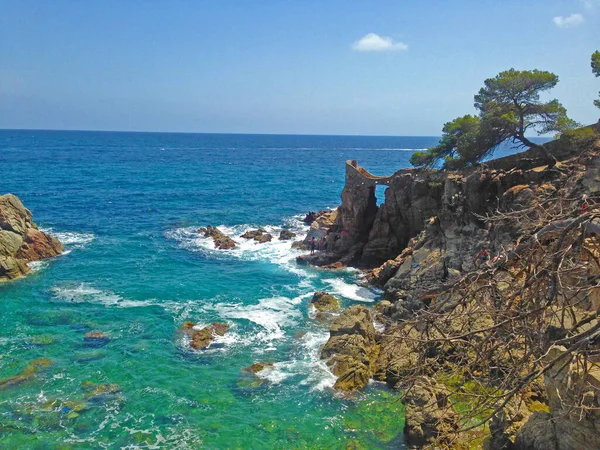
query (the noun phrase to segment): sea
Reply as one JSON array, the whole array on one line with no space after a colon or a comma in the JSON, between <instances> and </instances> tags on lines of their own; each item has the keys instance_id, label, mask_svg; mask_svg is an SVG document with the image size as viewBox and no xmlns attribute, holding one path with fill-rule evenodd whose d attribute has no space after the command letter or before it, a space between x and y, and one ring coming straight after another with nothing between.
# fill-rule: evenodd
<instances>
[{"instance_id":1,"label":"sea","mask_svg":"<svg viewBox=\"0 0 600 450\"><path fill-rule=\"evenodd\" d=\"M35 359L48 358L46 366L20 383L0 383L0 448L53 449L376 449L403 448L404 411L398 397L383 384L372 382L363 392L348 398L333 391L334 377L318 354L328 338L328 326L317 320L308 303L315 291L327 291L340 298L343 307L358 304L373 306L382 293L365 285L358 270L329 271L296 264L291 242L276 239L283 227L294 231L301 240L308 230L301 220L307 212L338 207L344 183L345 161L354 159L374 175L388 175L408 165L412 152L436 144L439 137L316 136L0 130L0 193L15 193L32 213L39 228L58 237L66 246L64 253L55 259L32 263L32 275L0 286L0 380L20 375ZM187 320L202 326L216 321L229 323L231 330L205 350L194 351L178 329ZM240 244L234 250L218 250L196 230L205 225L217 226ZM276 237L271 242L260 244L242 239L240 235L261 226ZM272 363L255 378L242 369L256 362ZM94 343L83 338L89 331L102 331L109 339ZM383 191L377 191L378 201L383 201Z\"/></svg>"}]
</instances>

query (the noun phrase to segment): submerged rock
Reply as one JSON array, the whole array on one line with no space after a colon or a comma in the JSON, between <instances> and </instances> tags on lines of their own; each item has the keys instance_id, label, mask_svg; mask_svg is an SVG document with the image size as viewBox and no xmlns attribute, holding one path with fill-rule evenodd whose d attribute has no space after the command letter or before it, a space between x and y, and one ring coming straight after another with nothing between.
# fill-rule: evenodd
<instances>
[{"instance_id":1,"label":"submerged rock","mask_svg":"<svg viewBox=\"0 0 600 450\"><path fill-rule=\"evenodd\" d=\"M121 387L116 384L97 384L90 382L83 382L82 387L87 391L84 396L86 400L93 401L104 401L109 399L117 394L121 392Z\"/></svg>"},{"instance_id":2,"label":"submerged rock","mask_svg":"<svg viewBox=\"0 0 600 450\"><path fill-rule=\"evenodd\" d=\"M279 240L290 240L296 237L296 233L294 233L287 229L282 229L279 235Z\"/></svg>"},{"instance_id":3,"label":"submerged rock","mask_svg":"<svg viewBox=\"0 0 600 450\"><path fill-rule=\"evenodd\" d=\"M256 362L258 363L253 363L252 365L247 367L243 369L249 371L253 373L257 373L263 370L268 367L273 367L275 363L271 362Z\"/></svg>"},{"instance_id":4,"label":"submerged rock","mask_svg":"<svg viewBox=\"0 0 600 450\"><path fill-rule=\"evenodd\" d=\"M47 358L41 358L30 362L23 370L20 374L12 377L10 377L0 380L0 389L5 389L5 388L20 384L31 379L39 372L50 367L52 365L52 361Z\"/></svg>"},{"instance_id":5,"label":"submerged rock","mask_svg":"<svg viewBox=\"0 0 600 450\"><path fill-rule=\"evenodd\" d=\"M310 300L310 304L315 307L318 311L323 312L331 312L339 310L340 307L339 300L335 297L325 292L315 292L314 297Z\"/></svg>"},{"instance_id":6,"label":"submerged rock","mask_svg":"<svg viewBox=\"0 0 600 450\"><path fill-rule=\"evenodd\" d=\"M85 334L84 337L84 346L91 347L101 347L107 344L111 340L104 332L98 331L93 331Z\"/></svg>"},{"instance_id":7,"label":"submerged rock","mask_svg":"<svg viewBox=\"0 0 600 450\"><path fill-rule=\"evenodd\" d=\"M63 250L65 246L57 239L40 231L32 219L31 212L25 208L19 199L11 194L0 195L0 282L15 279L27 274L31 271L26 263L58 256Z\"/></svg>"},{"instance_id":8,"label":"submerged rock","mask_svg":"<svg viewBox=\"0 0 600 450\"><path fill-rule=\"evenodd\" d=\"M208 225L207 227L204 227L197 230L198 233L202 233L205 237L209 237L213 239L214 244L216 249L231 249L236 247L235 241L221 231L216 227Z\"/></svg>"},{"instance_id":9,"label":"submerged rock","mask_svg":"<svg viewBox=\"0 0 600 450\"><path fill-rule=\"evenodd\" d=\"M275 364L272 362L256 362L249 366L242 369L237 383L238 387L244 390L254 390L258 389L266 384L267 380L256 375L261 372L267 368L272 368Z\"/></svg>"}]
</instances>

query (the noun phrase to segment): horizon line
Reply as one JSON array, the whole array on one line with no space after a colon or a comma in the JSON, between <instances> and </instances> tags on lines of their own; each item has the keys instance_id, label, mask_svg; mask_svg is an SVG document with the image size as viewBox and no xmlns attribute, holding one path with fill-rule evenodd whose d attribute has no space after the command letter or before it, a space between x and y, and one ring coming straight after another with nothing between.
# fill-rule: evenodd
<instances>
[{"instance_id":1,"label":"horizon line","mask_svg":"<svg viewBox=\"0 0 600 450\"><path fill-rule=\"evenodd\" d=\"M75 129L60 129L28 128L0 128L0 132L5 131L21 131L44 132L79 132L102 133L128 133L151 134L187 134L210 135L234 135L257 136L323 136L346 137L410 137L433 138L440 138L442 135L391 135L363 134L322 134L300 133L267 133L221 132L206 132L184 131L158 131L136 130L97 130Z\"/></svg>"}]
</instances>

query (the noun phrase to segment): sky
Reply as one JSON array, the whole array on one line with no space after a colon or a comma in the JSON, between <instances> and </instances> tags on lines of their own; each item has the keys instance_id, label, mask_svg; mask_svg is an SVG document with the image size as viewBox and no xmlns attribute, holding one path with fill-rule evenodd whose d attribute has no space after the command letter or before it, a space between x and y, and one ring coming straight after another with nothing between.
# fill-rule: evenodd
<instances>
[{"instance_id":1,"label":"sky","mask_svg":"<svg viewBox=\"0 0 600 450\"><path fill-rule=\"evenodd\" d=\"M573 119L586 124L598 121L600 110L592 105L600 90L600 78L594 78L590 66L590 54L600 47L600 0L218 0L126 1L0 0L0 128L295 134L440 135L444 123L464 114L475 113L473 98L485 80L508 68L550 70L559 76L560 82L547 98L559 98Z\"/></svg>"}]
</instances>

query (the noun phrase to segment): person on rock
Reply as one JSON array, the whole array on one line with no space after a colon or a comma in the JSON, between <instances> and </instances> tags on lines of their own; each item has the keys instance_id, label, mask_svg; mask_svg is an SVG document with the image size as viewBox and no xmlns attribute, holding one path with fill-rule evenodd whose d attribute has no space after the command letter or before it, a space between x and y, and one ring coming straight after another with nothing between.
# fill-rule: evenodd
<instances>
[{"instance_id":1,"label":"person on rock","mask_svg":"<svg viewBox=\"0 0 600 450\"><path fill-rule=\"evenodd\" d=\"M314 236L313 236L310 242L310 250L311 250L310 254L313 255L315 254L315 251L317 247L317 242Z\"/></svg>"},{"instance_id":2,"label":"person on rock","mask_svg":"<svg viewBox=\"0 0 600 450\"><path fill-rule=\"evenodd\" d=\"M488 250L484 246L475 257L473 263L475 266L479 266L482 264L486 263L490 258Z\"/></svg>"}]
</instances>

